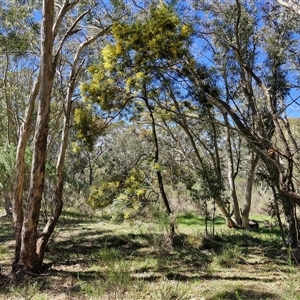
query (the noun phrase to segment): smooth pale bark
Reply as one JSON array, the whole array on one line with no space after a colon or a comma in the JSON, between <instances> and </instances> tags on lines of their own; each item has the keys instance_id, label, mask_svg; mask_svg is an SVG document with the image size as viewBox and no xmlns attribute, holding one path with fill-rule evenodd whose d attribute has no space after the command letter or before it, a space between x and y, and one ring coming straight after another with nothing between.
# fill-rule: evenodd
<instances>
[{"instance_id":1,"label":"smooth pale bark","mask_svg":"<svg viewBox=\"0 0 300 300\"><path fill-rule=\"evenodd\" d=\"M39 74L30 95L25 114L25 118L23 123L20 128L19 139L16 156L16 170L14 190L13 200L12 207L13 220L15 235L15 254L12 269L13 272L17 271L18 265L20 259L21 241L21 235L23 220L23 211L22 202L24 181L25 165L25 155L26 147L31 129L31 120L34 109L35 103L36 98L39 90L40 80L40 76Z\"/></svg>"},{"instance_id":2,"label":"smooth pale bark","mask_svg":"<svg viewBox=\"0 0 300 300\"><path fill-rule=\"evenodd\" d=\"M40 68L41 80L38 98L39 103L33 145L33 158L31 170L30 184L26 208L22 227L21 246L20 259L19 264L25 269L29 269L33 271L40 271L42 262L40 261L36 251L37 233L37 228L39 221L39 217L44 186L45 168L47 149L47 143L50 109L50 101L54 75L54 70L52 62L53 37L52 30L54 22L54 0L45 0L43 3L43 16L41 33L42 37Z\"/></svg>"},{"instance_id":3,"label":"smooth pale bark","mask_svg":"<svg viewBox=\"0 0 300 300\"><path fill-rule=\"evenodd\" d=\"M245 228L249 229L249 215L251 206L252 198L252 193L254 181L255 173L256 168L259 160L259 156L255 153L252 151L251 153L250 168L248 173L247 174L246 192L245 195L245 203L241 212L242 220L242 227Z\"/></svg>"},{"instance_id":4,"label":"smooth pale bark","mask_svg":"<svg viewBox=\"0 0 300 300\"><path fill-rule=\"evenodd\" d=\"M226 129L226 142L228 165L228 180L231 197L233 203L234 213L234 217L237 225L240 226L242 225L242 222L240 214L238 198L237 196L235 184L235 178L234 163L232 150L231 139L230 131L228 127ZM226 120L226 124L227 122L229 120Z\"/></svg>"}]
</instances>

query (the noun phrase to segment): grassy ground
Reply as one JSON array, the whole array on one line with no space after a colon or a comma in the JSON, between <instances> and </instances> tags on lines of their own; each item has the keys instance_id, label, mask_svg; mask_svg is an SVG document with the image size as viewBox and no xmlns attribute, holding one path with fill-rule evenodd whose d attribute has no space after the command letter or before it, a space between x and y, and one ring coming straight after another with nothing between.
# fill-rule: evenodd
<instances>
[{"instance_id":1,"label":"grassy ground","mask_svg":"<svg viewBox=\"0 0 300 300\"><path fill-rule=\"evenodd\" d=\"M0 299L135 299L160 299L164 300L179 299L217 300L238 299L300 299L299 254L295 251L281 248L279 234L276 228L267 228L262 225L255 231L240 231L227 229L222 219L217 219L215 223L215 236L204 238L203 220L192 215L188 215L178 218L177 234L172 248L164 223L158 224L139 222L131 226L125 223L118 225L110 223L99 217L91 219L73 212L67 212L61 218L53 240L49 245L45 260L51 267L47 273L36 276L27 275L21 278L12 278L9 274L13 249L13 237L10 221L2 217L0 223L0 263L1 267L0 284ZM212 224L207 231L212 232Z\"/></svg>"}]
</instances>

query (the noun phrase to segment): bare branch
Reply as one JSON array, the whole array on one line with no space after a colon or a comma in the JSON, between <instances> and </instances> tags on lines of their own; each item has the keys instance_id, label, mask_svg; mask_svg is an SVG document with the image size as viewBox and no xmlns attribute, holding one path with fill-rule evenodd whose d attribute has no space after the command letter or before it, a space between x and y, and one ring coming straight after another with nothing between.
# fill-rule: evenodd
<instances>
[{"instance_id":1,"label":"bare branch","mask_svg":"<svg viewBox=\"0 0 300 300\"><path fill-rule=\"evenodd\" d=\"M293 11L297 14L300 15L300 4L298 4L290 0L277 0L278 3L283 6Z\"/></svg>"},{"instance_id":2,"label":"bare branch","mask_svg":"<svg viewBox=\"0 0 300 300\"><path fill-rule=\"evenodd\" d=\"M60 10L58 14L58 17L53 27L53 38L54 40L56 36L61 25L63 19L67 12L75 6L79 1L80 0L76 0L71 3L69 3L69 0L65 0L63 5L61 7L60 5Z\"/></svg>"}]
</instances>

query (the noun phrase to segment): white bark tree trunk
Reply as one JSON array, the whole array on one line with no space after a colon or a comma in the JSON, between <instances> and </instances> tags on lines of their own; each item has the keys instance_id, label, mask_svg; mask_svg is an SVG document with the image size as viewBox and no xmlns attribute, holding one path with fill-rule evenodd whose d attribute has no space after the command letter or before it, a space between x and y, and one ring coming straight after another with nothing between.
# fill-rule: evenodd
<instances>
[{"instance_id":1,"label":"white bark tree trunk","mask_svg":"<svg viewBox=\"0 0 300 300\"><path fill-rule=\"evenodd\" d=\"M28 141L31 128L31 120L34 109L35 103L36 98L39 90L40 80L40 75L39 75L30 94L24 121L20 129L18 147L17 145L16 162L16 172L14 190L13 201L12 206L13 220L15 235L15 255L13 264L12 269L13 272L17 271L19 261L20 257L21 243L21 235L23 220L23 210L22 206L23 200L23 193L25 166L25 156L26 146Z\"/></svg>"},{"instance_id":2,"label":"white bark tree trunk","mask_svg":"<svg viewBox=\"0 0 300 300\"><path fill-rule=\"evenodd\" d=\"M234 164L232 148L230 128L228 119L227 114L224 114L224 117L225 123L228 127L226 129L226 144L228 160L228 180L231 196L233 203L234 212L234 216L236 223L237 227L242 225L241 215L240 214L239 203L236 191L235 182L235 177Z\"/></svg>"},{"instance_id":3,"label":"white bark tree trunk","mask_svg":"<svg viewBox=\"0 0 300 300\"><path fill-rule=\"evenodd\" d=\"M40 271L42 262L40 261L36 251L37 233L41 203L44 187L45 168L47 149L48 125L49 125L50 107L51 92L54 78L54 70L52 62L53 35L52 30L54 22L54 0L44 0L43 5L42 36L40 68L41 80L38 98L39 103L33 145L33 158L31 172L30 184L27 202L22 228L21 244L20 259L19 263L23 268L35 271Z\"/></svg>"},{"instance_id":4,"label":"white bark tree trunk","mask_svg":"<svg viewBox=\"0 0 300 300\"><path fill-rule=\"evenodd\" d=\"M255 171L259 160L259 156L255 153L252 150L250 164L250 169L248 174L246 187L245 202L244 206L241 212L242 220L242 227L248 229L249 227L249 215L251 206L252 198L252 194L254 179Z\"/></svg>"}]
</instances>

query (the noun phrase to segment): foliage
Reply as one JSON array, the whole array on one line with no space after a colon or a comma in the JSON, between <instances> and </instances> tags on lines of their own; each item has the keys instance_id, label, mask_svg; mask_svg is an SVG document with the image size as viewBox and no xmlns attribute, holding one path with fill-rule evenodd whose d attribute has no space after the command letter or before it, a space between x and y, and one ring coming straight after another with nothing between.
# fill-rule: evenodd
<instances>
[{"instance_id":1,"label":"foliage","mask_svg":"<svg viewBox=\"0 0 300 300\"><path fill-rule=\"evenodd\" d=\"M173 12L171 7L163 3L150 9L149 16L130 22L117 22L113 24L112 33L114 39L114 43L110 43L105 46L101 52L100 63L89 68L92 78L88 83L84 83L80 86L85 99L89 99L99 104L103 110L122 109L132 101L136 97L142 96L140 91L144 89L144 85L148 85L154 77L159 76L159 70L170 67L170 61L175 61L188 54L187 50L187 46L191 33L190 27L181 23L179 17Z\"/></svg>"},{"instance_id":2,"label":"foliage","mask_svg":"<svg viewBox=\"0 0 300 300\"><path fill-rule=\"evenodd\" d=\"M144 139L145 130L136 126L126 126L123 123L119 124L114 124L109 133L101 138L102 152L96 165L97 175L92 183L87 201L90 206L95 209L103 208L111 204L115 212L115 220L118 221L125 219L132 221L148 204L156 199L156 195L150 186L149 172L151 163L149 161L149 143Z\"/></svg>"},{"instance_id":3,"label":"foliage","mask_svg":"<svg viewBox=\"0 0 300 300\"><path fill-rule=\"evenodd\" d=\"M0 26L1 30L0 37L0 51L5 52L16 57L25 55L32 45L31 40L36 33L38 32L39 28L39 24L34 18L32 13L33 5L23 5L19 3L13 3L16 1L11 1L5 5L1 6L0 13Z\"/></svg>"},{"instance_id":4,"label":"foliage","mask_svg":"<svg viewBox=\"0 0 300 300\"><path fill-rule=\"evenodd\" d=\"M219 173L218 175L215 169L214 169L206 163L203 163L200 170L199 171L199 178L201 178L201 180L200 195L199 195L201 199L211 200L216 199L220 199L222 194L225 189L223 181L222 183L222 178L220 178Z\"/></svg>"},{"instance_id":5,"label":"foliage","mask_svg":"<svg viewBox=\"0 0 300 300\"><path fill-rule=\"evenodd\" d=\"M136 168L129 170L127 176L121 176L115 181L102 181L99 186L94 186L90 193L87 203L95 209L103 208L111 204L111 207L114 212L114 216L113 219L118 222L124 219L133 222L137 214L149 204L151 200L151 196L148 190L149 188L146 183L143 171Z\"/></svg>"},{"instance_id":6,"label":"foliage","mask_svg":"<svg viewBox=\"0 0 300 300\"><path fill-rule=\"evenodd\" d=\"M94 110L94 108L90 105L86 106L82 106L75 109L74 116L74 125L77 136L78 143L74 145L73 151L79 151L80 147L79 142L86 146L89 151L93 151L92 150L95 144L100 135L103 135L108 125Z\"/></svg>"},{"instance_id":7,"label":"foliage","mask_svg":"<svg viewBox=\"0 0 300 300\"><path fill-rule=\"evenodd\" d=\"M142 171L137 169L131 169L129 173L124 182L123 187L122 193L121 193L114 199L113 203L112 208L116 215L117 220L119 215L120 217L120 213L123 214L125 220L127 219L133 221L138 213L148 204L149 200L146 193L147 192L145 182L144 175Z\"/></svg>"},{"instance_id":8,"label":"foliage","mask_svg":"<svg viewBox=\"0 0 300 300\"><path fill-rule=\"evenodd\" d=\"M0 148L0 154L1 152L0 159L0 175L1 173L0 188L5 189L9 187L7 185L12 183L12 180L14 176L15 153L16 150L14 146L6 145L5 145Z\"/></svg>"},{"instance_id":9,"label":"foliage","mask_svg":"<svg viewBox=\"0 0 300 300\"><path fill-rule=\"evenodd\" d=\"M0 149L0 190L2 195L9 195L13 190L14 179L15 173L15 162L16 158L15 157L16 149L14 145L3 145ZM26 176L28 177L29 168L32 155L31 149L27 148L26 151L25 159L26 169Z\"/></svg>"},{"instance_id":10,"label":"foliage","mask_svg":"<svg viewBox=\"0 0 300 300\"><path fill-rule=\"evenodd\" d=\"M118 192L118 188L121 182L117 181L111 182L104 182L99 185L101 186L93 187L87 200L87 203L93 208L99 208L97 209L103 208L107 206L112 203L116 196Z\"/></svg>"}]
</instances>

